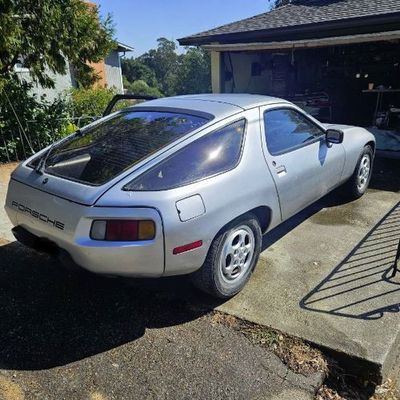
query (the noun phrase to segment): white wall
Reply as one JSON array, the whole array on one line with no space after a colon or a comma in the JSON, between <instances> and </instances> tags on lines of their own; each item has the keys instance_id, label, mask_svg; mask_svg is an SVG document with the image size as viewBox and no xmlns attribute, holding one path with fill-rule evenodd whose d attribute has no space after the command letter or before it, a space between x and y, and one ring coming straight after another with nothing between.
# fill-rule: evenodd
<instances>
[{"instance_id":1,"label":"white wall","mask_svg":"<svg viewBox=\"0 0 400 400\"><path fill-rule=\"evenodd\" d=\"M105 71L106 79L108 87L115 87L118 93L123 94L123 89L122 74L120 62L120 54L116 51L112 51L109 56L106 57L105 62Z\"/></svg>"},{"instance_id":2,"label":"white wall","mask_svg":"<svg viewBox=\"0 0 400 400\"><path fill-rule=\"evenodd\" d=\"M224 54L224 61L221 65L225 65L225 70L231 71L232 66L233 68L233 74L234 80L227 81L224 81L224 73L222 73L222 82L221 86L223 92L247 93L258 94L268 94L271 90L271 81L272 75L270 69L264 69L259 76L251 76L251 68L253 62L261 63L260 54L255 52L252 53L248 52L236 52L234 53L230 53L230 59L227 53ZM233 81L234 81L236 87L233 87Z\"/></svg>"}]
</instances>

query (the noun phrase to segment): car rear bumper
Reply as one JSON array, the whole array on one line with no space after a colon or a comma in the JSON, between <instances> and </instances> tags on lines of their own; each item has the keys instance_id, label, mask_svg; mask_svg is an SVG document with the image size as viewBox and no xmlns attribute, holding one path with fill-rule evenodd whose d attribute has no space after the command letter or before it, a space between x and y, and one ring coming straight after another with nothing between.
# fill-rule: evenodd
<instances>
[{"instance_id":1,"label":"car rear bumper","mask_svg":"<svg viewBox=\"0 0 400 400\"><path fill-rule=\"evenodd\" d=\"M164 239L162 219L160 214L155 208L137 207L98 207L81 205L55 196L12 180L9 187L5 209L15 227L14 232L17 239L26 244L43 251L55 250L57 253L61 249L70 255L73 261L80 266L94 273L130 277L158 277L164 275ZM119 242L92 240L90 236L91 223L97 219L139 219L154 220L156 228L156 234L153 240L133 242Z\"/></svg>"}]
</instances>

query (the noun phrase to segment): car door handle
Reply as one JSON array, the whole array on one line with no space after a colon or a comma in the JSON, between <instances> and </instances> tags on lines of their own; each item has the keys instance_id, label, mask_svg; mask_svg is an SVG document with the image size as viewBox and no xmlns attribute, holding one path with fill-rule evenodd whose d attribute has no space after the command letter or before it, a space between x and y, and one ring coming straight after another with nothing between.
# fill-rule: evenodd
<instances>
[{"instance_id":1,"label":"car door handle","mask_svg":"<svg viewBox=\"0 0 400 400\"><path fill-rule=\"evenodd\" d=\"M277 174L280 176L286 175L287 171L285 166L283 165L281 165L276 167L275 166Z\"/></svg>"}]
</instances>

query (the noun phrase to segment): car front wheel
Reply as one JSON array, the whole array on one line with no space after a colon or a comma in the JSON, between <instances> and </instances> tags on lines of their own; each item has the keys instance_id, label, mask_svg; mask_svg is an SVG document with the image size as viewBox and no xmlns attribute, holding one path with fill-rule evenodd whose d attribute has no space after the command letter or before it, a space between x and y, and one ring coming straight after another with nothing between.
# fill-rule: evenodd
<instances>
[{"instance_id":1,"label":"car front wheel","mask_svg":"<svg viewBox=\"0 0 400 400\"><path fill-rule=\"evenodd\" d=\"M357 199L361 197L366 191L368 187L371 177L372 173L374 153L370 145L365 146L356 166L355 170L352 176L349 180L345 185L347 193L351 199Z\"/></svg>"},{"instance_id":2,"label":"car front wheel","mask_svg":"<svg viewBox=\"0 0 400 400\"><path fill-rule=\"evenodd\" d=\"M213 296L224 299L229 298L240 292L249 279L257 263L261 249L262 235L260 226L256 217L251 214L246 214L231 223L217 235L212 244L204 264L200 269L194 273L192 277L195 286Z\"/></svg>"}]
</instances>

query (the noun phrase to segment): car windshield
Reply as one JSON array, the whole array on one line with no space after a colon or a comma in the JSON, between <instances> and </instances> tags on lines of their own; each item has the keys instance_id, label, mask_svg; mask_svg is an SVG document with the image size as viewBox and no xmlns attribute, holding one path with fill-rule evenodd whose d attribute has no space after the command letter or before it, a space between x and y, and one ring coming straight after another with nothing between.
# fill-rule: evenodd
<instances>
[{"instance_id":1,"label":"car windshield","mask_svg":"<svg viewBox=\"0 0 400 400\"><path fill-rule=\"evenodd\" d=\"M95 185L99 185L104 183L170 143L197 129L209 121L206 117L176 112L144 111L131 111L121 113L110 119L88 129L81 135L77 135L66 142L54 148L47 159L45 172L80 182ZM38 163L40 158L36 158L30 166L35 167Z\"/></svg>"}]
</instances>

